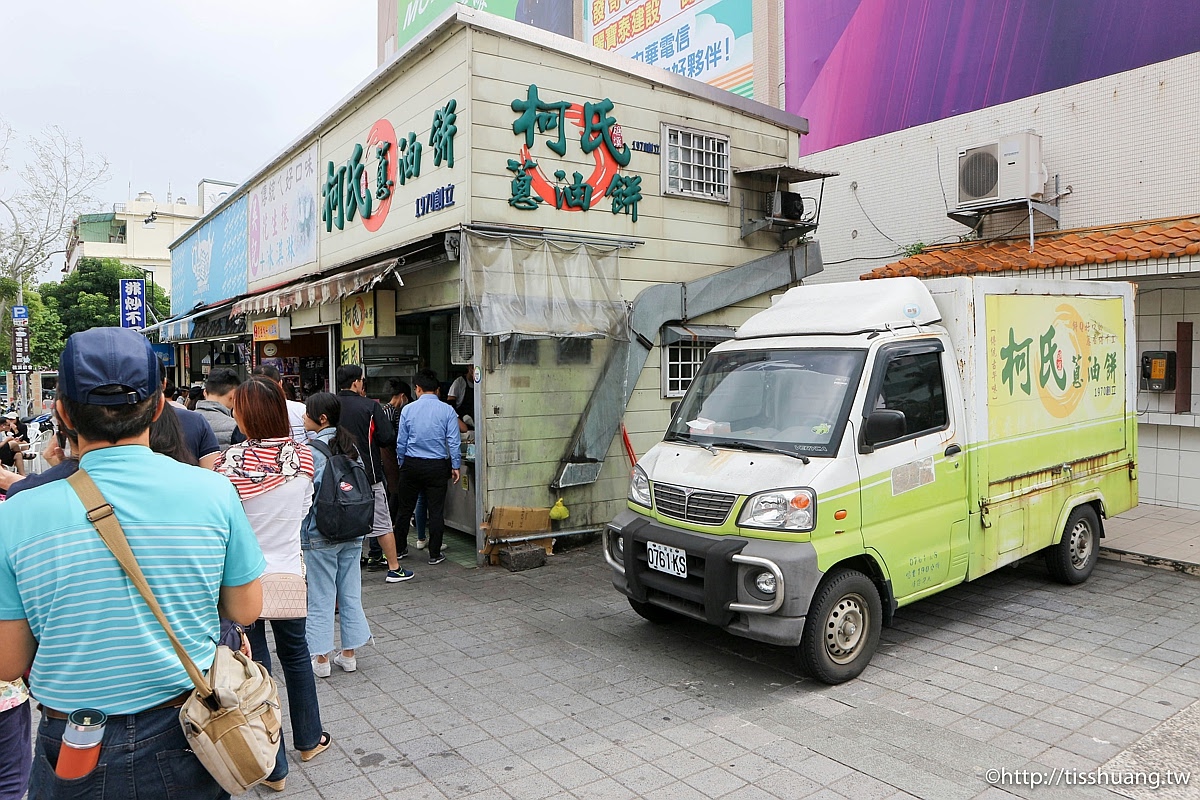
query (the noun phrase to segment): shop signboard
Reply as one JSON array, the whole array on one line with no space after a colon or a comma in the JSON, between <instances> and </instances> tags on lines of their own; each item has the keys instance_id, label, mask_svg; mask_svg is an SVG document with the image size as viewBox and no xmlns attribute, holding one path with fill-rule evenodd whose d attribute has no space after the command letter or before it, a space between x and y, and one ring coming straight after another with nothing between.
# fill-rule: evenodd
<instances>
[{"instance_id":1,"label":"shop signboard","mask_svg":"<svg viewBox=\"0 0 1200 800\"><path fill-rule=\"evenodd\" d=\"M740 0L585 0L583 40L595 46L754 99L753 53L753 3Z\"/></svg>"},{"instance_id":2,"label":"shop signboard","mask_svg":"<svg viewBox=\"0 0 1200 800\"><path fill-rule=\"evenodd\" d=\"M119 279L119 307L120 327L138 330L146 327L145 288L145 279Z\"/></svg>"},{"instance_id":3,"label":"shop signboard","mask_svg":"<svg viewBox=\"0 0 1200 800\"><path fill-rule=\"evenodd\" d=\"M326 162L321 194L322 202L321 220L327 233L344 230L358 219L364 229L372 233L379 231L390 213L394 199L404 186L421 176L426 148L431 151L432 168L454 168L458 113L458 102L453 97L431 114L429 138L423 142L414 129L399 137L388 119L376 119L363 141L354 143L345 162L339 165L332 160ZM454 205L454 187L452 183L433 192L413 197L417 217Z\"/></svg>"},{"instance_id":4,"label":"shop signboard","mask_svg":"<svg viewBox=\"0 0 1200 800\"><path fill-rule=\"evenodd\" d=\"M318 148L315 142L310 148L296 155L251 189L248 204L248 259L250 282L278 275L317 261L317 226L319 221Z\"/></svg>"},{"instance_id":5,"label":"shop signboard","mask_svg":"<svg viewBox=\"0 0 1200 800\"><path fill-rule=\"evenodd\" d=\"M247 197L243 195L206 222L192 229L185 240L171 251L172 272L171 311L176 316L189 312L198 305L207 305L243 294L247 292L248 260Z\"/></svg>"},{"instance_id":6,"label":"shop signboard","mask_svg":"<svg viewBox=\"0 0 1200 800\"><path fill-rule=\"evenodd\" d=\"M543 206L561 211L587 211L607 202L610 213L629 215L631 223L638 220L638 205L642 199L642 177L620 171L630 163L631 150L614 113L615 105L609 97L594 101L543 97L538 85L529 84L523 97L514 98L510 105L515 115L511 128L519 143L515 158L508 159L506 168L512 175L508 204L514 209L533 212ZM579 170L568 173L561 160L569 151L578 151L594 160L594 167L586 178ZM542 166L547 158L553 166ZM551 170L553 179L546 174Z\"/></svg>"},{"instance_id":7,"label":"shop signboard","mask_svg":"<svg viewBox=\"0 0 1200 800\"><path fill-rule=\"evenodd\" d=\"M342 341L339 352L339 366L352 365L361 365L363 361L363 354L361 340L355 339Z\"/></svg>"},{"instance_id":8,"label":"shop signboard","mask_svg":"<svg viewBox=\"0 0 1200 800\"><path fill-rule=\"evenodd\" d=\"M163 363L166 368L174 368L176 365L176 359L175 348L172 344L164 343L152 343L152 348Z\"/></svg>"},{"instance_id":9,"label":"shop signboard","mask_svg":"<svg viewBox=\"0 0 1200 800\"><path fill-rule=\"evenodd\" d=\"M252 337L255 342L264 342L286 340L291 339L290 322L290 317L273 317L254 321L252 329Z\"/></svg>"},{"instance_id":10,"label":"shop signboard","mask_svg":"<svg viewBox=\"0 0 1200 800\"><path fill-rule=\"evenodd\" d=\"M12 327L12 372L19 374L27 374L31 372L30 338L28 326L16 326Z\"/></svg>"},{"instance_id":11,"label":"shop signboard","mask_svg":"<svg viewBox=\"0 0 1200 800\"><path fill-rule=\"evenodd\" d=\"M369 338L373 338L376 334L376 315L375 298L373 292L366 292L361 294L343 298L341 302L341 335L343 340Z\"/></svg>"}]
</instances>

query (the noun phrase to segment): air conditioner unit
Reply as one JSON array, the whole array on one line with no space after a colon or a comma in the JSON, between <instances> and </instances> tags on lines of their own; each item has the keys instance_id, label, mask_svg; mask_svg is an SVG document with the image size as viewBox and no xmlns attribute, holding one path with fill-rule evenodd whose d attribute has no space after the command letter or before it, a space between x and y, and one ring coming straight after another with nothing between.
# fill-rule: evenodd
<instances>
[{"instance_id":1,"label":"air conditioner unit","mask_svg":"<svg viewBox=\"0 0 1200 800\"><path fill-rule=\"evenodd\" d=\"M958 208L965 208L989 206L1016 200L1041 199L1048 175L1042 160L1042 147L1041 136L1029 131L1002 137L997 141L958 151Z\"/></svg>"},{"instance_id":2,"label":"air conditioner unit","mask_svg":"<svg viewBox=\"0 0 1200 800\"><path fill-rule=\"evenodd\" d=\"M767 205L766 210L769 217L774 218L799 221L803 218L804 214L803 198L800 194L786 191L773 191L767 193Z\"/></svg>"}]
</instances>

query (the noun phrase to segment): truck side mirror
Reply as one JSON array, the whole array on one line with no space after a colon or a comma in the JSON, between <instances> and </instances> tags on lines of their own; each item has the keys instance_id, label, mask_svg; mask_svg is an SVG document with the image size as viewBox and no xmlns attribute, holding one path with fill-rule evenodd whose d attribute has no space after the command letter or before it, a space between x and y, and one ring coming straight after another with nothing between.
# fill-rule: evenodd
<instances>
[{"instance_id":1,"label":"truck side mirror","mask_svg":"<svg viewBox=\"0 0 1200 800\"><path fill-rule=\"evenodd\" d=\"M681 404L682 401L676 400L671 403L670 407L670 411L672 418L676 415Z\"/></svg>"},{"instance_id":2,"label":"truck side mirror","mask_svg":"<svg viewBox=\"0 0 1200 800\"><path fill-rule=\"evenodd\" d=\"M870 447L876 444L891 441L903 437L907 431L906 419L903 412L891 409L877 409L872 411L866 421L863 438L864 444Z\"/></svg>"}]
</instances>

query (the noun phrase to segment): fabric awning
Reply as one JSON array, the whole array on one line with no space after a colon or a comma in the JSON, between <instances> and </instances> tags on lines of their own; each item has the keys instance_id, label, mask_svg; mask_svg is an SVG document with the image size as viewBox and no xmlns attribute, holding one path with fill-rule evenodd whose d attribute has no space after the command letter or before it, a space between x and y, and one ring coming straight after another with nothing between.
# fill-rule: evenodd
<instances>
[{"instance_id":1,"label":"fabric awning","mask_svg":"<svg viewBox=\"0 0 1200 800\"><path fill-rule=\"evenodd\" d=\"M217 307L200 311L172 320L161 323L158 327L159 337L162 342L179 342L196 339L195 331L197 321L207 317L211 317L221 313L229 311L233 304L227 303ZM146 329L146 334L153 329Z\"/></svg>"},{"instance_id":2,"label":"fabric awning","mask_svg":"<svg viewBox=\"0 0 1200 800\"><path fill-rule=\"evenodd\" d=\"M234 304L232 314L260 314L276 311L280 313L339 300L347 296L373 288L394 272L399 262L398 258L389 260L348 272L321 279L307 281L246 298Z\"/></svg>"}]
</instances>

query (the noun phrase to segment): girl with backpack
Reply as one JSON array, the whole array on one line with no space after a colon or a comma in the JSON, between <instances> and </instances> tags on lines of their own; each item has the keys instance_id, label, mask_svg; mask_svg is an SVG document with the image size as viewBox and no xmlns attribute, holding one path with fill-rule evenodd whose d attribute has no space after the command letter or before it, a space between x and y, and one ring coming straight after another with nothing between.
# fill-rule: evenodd
<instances>
[{"instance_id":1,"label":"girl with backpack","mask_svg":"<svg viewBox=\"0 0 1200 800\"><path fill-rule=\"evenodd\" d=\"M269 619L288 696L293 742L303 762L309 761L329 747L332 739L322 726L306 636L306 610L295 584L302 587L301 528L312 500L314 477L314 455L307 445L292 440L285 397L280 386L268 378L254 377L234 389L232 416L248 440L228 447L219 457L213 469L227 476L235 487L268 564L262 579L264 592L263 617L245 629L255 659L272 671L265 625ZM284 791L288 765L281 736L275 767L263 784L276 791Z\"/></svg>"},{"instance_id":2,"label":"girl with backpack","mask_svg":"<svg viewBox=\"0 0 1200 800\"><path fill-rule=\"evenodd\" d=\"M310 432L315 477L313 503L302 525L301 542L307 565L308 601L307 644L312 657L312 671L317 677L326 678L331 674L330 654L334 651L334 608L339 612L341 650L331 661L348 673L356 670L355 650L371 640L372 635L362 606L360 560L365 530L360 533L356 525L349 530L337 530L328 526L328 507L321 503L323 487L327 496L331 489L358 483L353 472L339 472L343 478L339 487L325 485L333 466L343 467L346 457L356 462L362 481L366 480L353 434L338 427L342 406L337 396L320 391L306 400L305 428ZM318 526L318 511L324 512L325 533ZM328 464L335 460L341 464Z\"/></svg>"}]
</instances>

